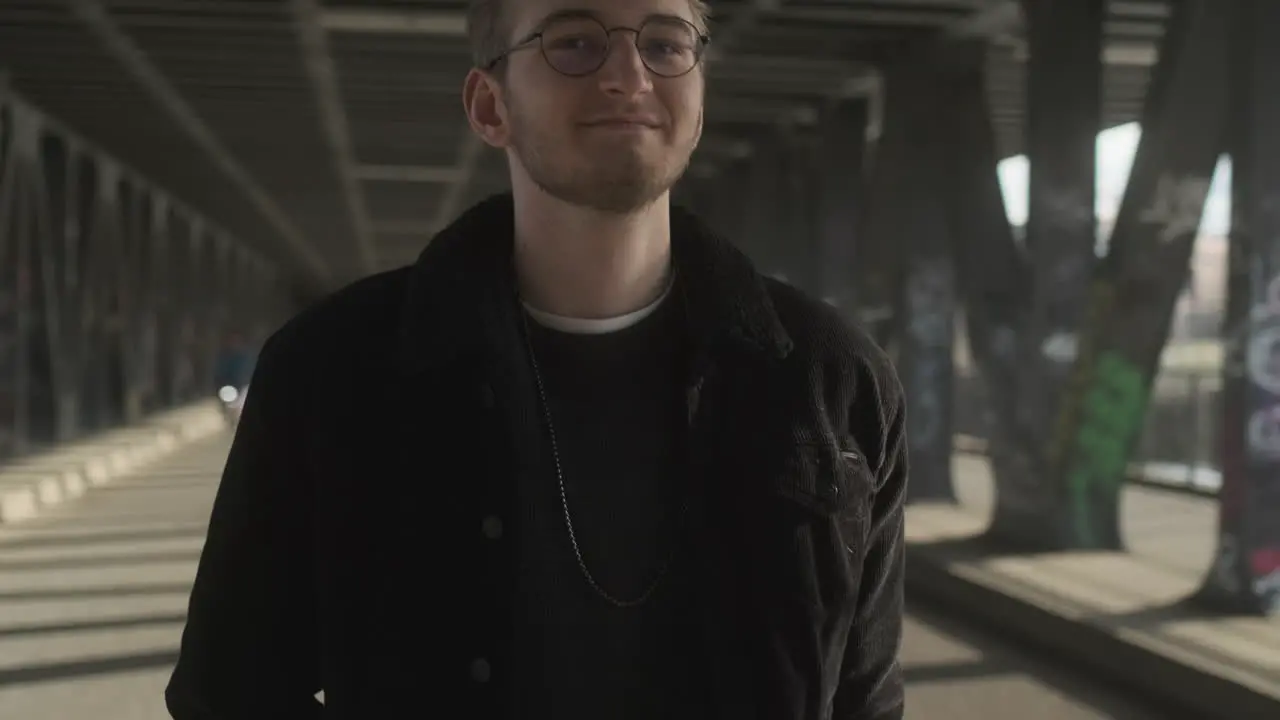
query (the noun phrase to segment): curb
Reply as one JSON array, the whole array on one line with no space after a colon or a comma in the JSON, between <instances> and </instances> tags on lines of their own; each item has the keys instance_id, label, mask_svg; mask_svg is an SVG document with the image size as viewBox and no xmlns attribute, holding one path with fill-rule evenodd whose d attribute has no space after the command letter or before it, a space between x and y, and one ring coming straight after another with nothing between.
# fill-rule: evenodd
<instances>
[{"instance_id":1,"label":"curb","mask_svg":"<svg viewBox=\"0 0 1280 720\"><path fill-rule=\"evenodd\" d=\"M135 426L110 430L33 455L0 465L0 526L36 518L51 508L82 496L90 490L136 470L194 441L214 435L227 426L217 402L203 401L176 409L156 413Z\"/></svg>"},{"instance_id":2,"label":"curb","mask_svg":"<svg viewBox=\"0 0 1280 720\"><path fill-rule=\"evenodd\" d=\"M909 543L905 584L909 598L916 598L1022 645L1029 646L1109 684L1116 685L1164 707L1169 717L1222 718L1280 718L1280 697L1240 679L1232 679L1230 668L1214 667L1211 660L1193 657L1190 653L1122 637L1099 623L1070 617L1067 612L1053 609L1050 603L1014 589L1001 589L996 581L981 577L982 569L966 567L959 571L955 563L929 556L926 550L913 551Z\"/></svg>"}]
</instances>

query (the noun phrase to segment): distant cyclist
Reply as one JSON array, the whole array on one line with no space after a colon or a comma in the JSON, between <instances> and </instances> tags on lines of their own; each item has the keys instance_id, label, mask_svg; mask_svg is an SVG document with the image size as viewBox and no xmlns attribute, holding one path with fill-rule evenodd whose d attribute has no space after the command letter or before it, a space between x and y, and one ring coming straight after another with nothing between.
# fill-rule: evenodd
<instances>
[{"instance_id":1,"label":"distant cyclist","mask_svg":"<svg viewBox=\"0 0 1280 720\"><path fill-rule=\"evenodd\" d=\"M232 421L238 419L239 411L251 380L255 363L255 357L247 338L241 333L232 331L228 336L218 355L213 378L215 391Z\"/></svg>"}]
</instances>

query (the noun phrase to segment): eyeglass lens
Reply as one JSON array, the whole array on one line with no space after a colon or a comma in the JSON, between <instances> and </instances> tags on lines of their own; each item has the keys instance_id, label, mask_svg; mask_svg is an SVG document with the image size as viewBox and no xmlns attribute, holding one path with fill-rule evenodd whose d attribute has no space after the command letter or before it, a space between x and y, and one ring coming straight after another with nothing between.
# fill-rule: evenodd
<instances>
[{"instance_id":1,"label":"eyeglass lens","mask_svg":"<svg viewBox=\"0 0 1280 720\"><path fill-rule=\"evenodd\" d=\"M602 24L590 18L564 18L551 23L543 29L541 35L542 51L549 65L558 72L571 76L589 75L601 68L609 56L610 34ZM676 19L652 18L643 24L637 33L635 43L643 62L649 70L659 76L676 77L689 72L699 60L701 40L698 33L690 24Z\"/></svg>"}]
</instances>

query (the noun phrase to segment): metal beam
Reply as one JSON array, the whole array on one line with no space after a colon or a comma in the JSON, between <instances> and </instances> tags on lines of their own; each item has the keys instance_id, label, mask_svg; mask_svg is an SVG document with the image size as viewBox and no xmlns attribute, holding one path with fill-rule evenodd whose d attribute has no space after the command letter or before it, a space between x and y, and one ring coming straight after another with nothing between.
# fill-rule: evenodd
<instances>
[{"instance_id":1,"label":"metal beam","mask_svg":"<svg viewBox=\"0 0 1280 720\"><path fill-rule=\"evenodd\" d=\"M1102 49L1102 61L1105 66L1154 67L1158 60L1159 49L1157 42L1127 41L1110 41L1105 43ZM1030 53L1027 42L1021 38L1011 43L1012 50L1011 59L1025 64L1029 59Z\"/></svg>"},{"instance_id":2,"label":"metal beam","mask_svg":"<svg viewBox=\"0 0 1280 720\"><path fill-rule=\"evenodd\" d=\"M406 235L419 234L430 235L435 233L444 226L434 221L430 222L412 221L374 221L373 226L374 232L379 235Z\"/></svg>"},{"instance_id":3,"label":"metal beam","mask_svg":"<svg viewBox=\"0 0 1280 720\"><path fill-rule=\"evenodd\" d=\"M99 0L69 0L70 10L102 43L108 52L176 122L189 137L206 152L216 166L238 187L278 233L315 282L327 287L331 282L332 274L326 262L266 190L233 156L209 126L190 106L167 79L115 22Z\"/></svg>"},{"instance_id":4,"label":"metal beam","mask_svg":"<svg viewBox=\"0 0 1280 720\"><path fill-rule=\"evenodd\" d=\"M779 11L785 0L747 0L732 15L729 23L712 41L706 52L704 61L710 65L723 58L736 40L755 26L761 15Z\"/></svg>"},{"instance_id":5,"label":"metal beam","mask_svg":"<svg viewBox=\"0 0 1280 720\"><path fill-rule=\"evenodd\" d=\"M371 8L330 8L322 11L320 21L324 29L333 32L410 35L427 35L457 37L466 37L466 13L449 11L375 9Z\"/></svg>"},{"instance_id":6,"label":"metal beam","mask_svg":"<svg viewBox=\"0 0 1280 720\"><path fill-rule=\"evenodd\" d=\"M357 180L366 181L419 183L455 183L462 179L463 175L460 167L442 166L383 165L363 165L354 169Z\"/></svg>"},{"instance_id":7,"label":"metal beam","mask_svg":"<svg viewBox=\"0 0 1280 720\"><path fill-rule=\"evenodd\" d=\"M982 37L993 38L1009 32L1017 28L1022 22L1021 0L982 0L977 10L970 16L947 27L947 34L954 37Z\"/></svg>"},{"instance_id":8,"label":"metal beam","mask_svg":"<svg viewBox=\"0 0 1280 720\"><path fill-rule=\"evenodd\" d=\"M366 273L371 273L378 266L371 234L368 208L355 175L355 160L347 117L338 86L337 76L327 36L319 21L321 10L317 0L292 0L291 7L306 70L316 97L320 124L332 156L347 206L357 251Z\"/></svg>"}]
</instances>

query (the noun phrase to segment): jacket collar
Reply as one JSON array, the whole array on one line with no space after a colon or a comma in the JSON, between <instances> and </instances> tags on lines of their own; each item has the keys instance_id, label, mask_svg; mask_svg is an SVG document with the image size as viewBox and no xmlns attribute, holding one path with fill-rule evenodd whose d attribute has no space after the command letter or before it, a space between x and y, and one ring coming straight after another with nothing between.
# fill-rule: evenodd
<instances>
[{"instance_id":1,"label":"jacket collar","mask_svg":"<svg viewBox=\"0 0 1280 720\"><path fill-rule=\"evenodd\" d=\"M512 257L514 237L513 202L510 193L502 193L476 204L435 236L410 270L399 337L401 367L412 374L479 353L503 351L520 330L520 314ZM693 340L702 351L713 353L721 349L741 349L782 359L793 346L778 317L764 282L747 257L686 210L672 207L672 253Z\"/></svg>"}]
</instances>

